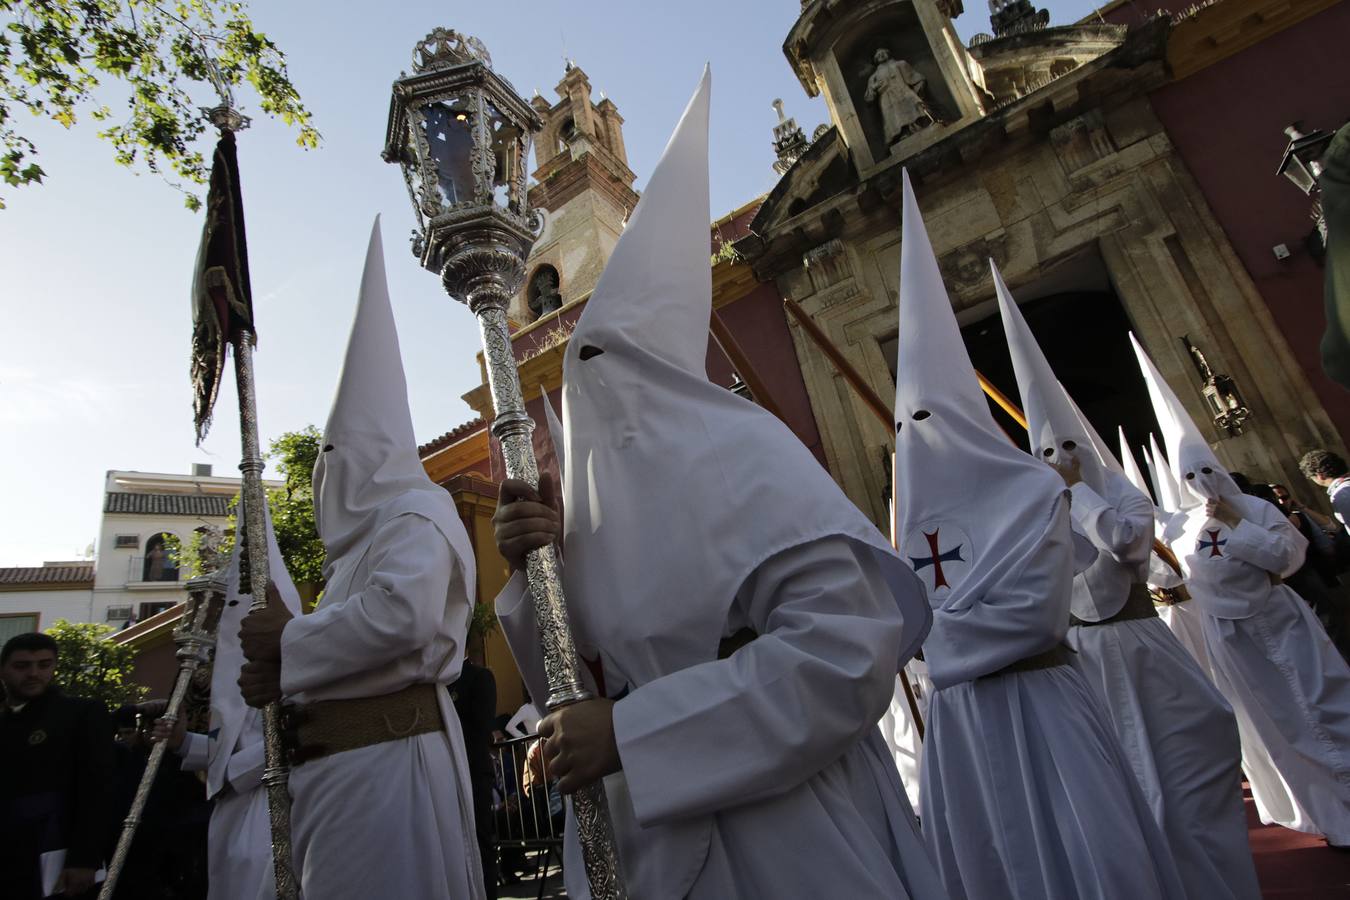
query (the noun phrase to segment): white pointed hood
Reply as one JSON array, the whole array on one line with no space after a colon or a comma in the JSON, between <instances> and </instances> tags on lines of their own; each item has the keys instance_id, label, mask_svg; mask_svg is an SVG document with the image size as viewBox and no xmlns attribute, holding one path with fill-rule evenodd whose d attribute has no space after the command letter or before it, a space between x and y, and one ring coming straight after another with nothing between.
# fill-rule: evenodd
<instances>
[{"instance_id":1,"label":"white pointed hood","mask_svg":"<svg viewBox=\"0 0 1350 900\"><path fill-rule=\"evenodd\" d=\"M544 410L546 424L554 450L560 478L564 476L565 470L565 451L564 446L565 430L552 405L546 389L541 385L540 394Z\"/></svg>"},{"instance_id":2,"label":"white pointed hood","mask_svg":"<svg viewBox=\"0 0 1350 900\"><path fill-rule=\"evenodd\" d=\"M1125 471L1120 461L1062 385L1057 382L1059 389L1070 405L1078 421L1081 428L1087 436L1098 461L1106 471L1125 476Z\"/></svg>"},{"instance_id":3,"label":"white pointed hood","mask_svg":"<svg viewBox=\"0 0 1350 900\"><path fill-rule=\"evenodd\" d=\"M1120 454L1120 458L1123 464L1123 473L1133 486L1146 496L1150 496L1150 488L1136 459L1129 446L1123 427L1118 427L1118 443Z\"/></svg>"},{"instance_id":4,"label":"white pointed hood","mask_svg":"<svg viewBox=\"0 0 1350 900\"><path fill-rule=\"evenodd\" d=\"M1071 458L1078 461L1082 480L1098 494L1105 494L1104 464L1086 422L1060 384L995 265L990 262L1002 320L1027 421L1032 456L1050 464Z\"/></svg>"},{"instance_id":5,"label":"white pointed hood","mask_svg":"<svg viewBox=\"0 0 1350 900\"><path fill-rule=\"evenodd\" d=\"M1169 513L1175 512L1181 508L1181 491L1169 461L1159 446L1155 435L1149 434L1149 446L1146 450L1146 460L1155 489L1160 507Z\"/></svg>"},{"instance_id":6,"label":"white pointed hood","mask_svg":"<svg viewBox=\"0 0 1350 900\"><path fill-rule=\"evenodd\" d=\"M882 534L854 507L798 438L772 415L708 380L705 367L711 307L709 251L708 130L710 75L706 72L655 170L570 338L564 359L563 400L565 587L580 648L603 658L607 690L636 687L674 670L715 659L729 609L746 577L773 554L828 536L840 534L867 546L879 559L907 625L899 664L919 647L931 619L916 579L895 556Z\"/></svg>"},{"instance_id":7,"label":"white pointed hood","mask_svg":"<svg viewBox=\"0 0 1350 900\"><path fill-rule=\"evenodd\" d=\"M1130 339L1147 385L1171 464L1171 469L1181 491L1179 499L1180 508L1185 509L1201 505L1207 500L1227 499L1233 502L1242 497L1242 493L1212 451L1177 396L1163 378L1132 333Z\"/></svg>"},{"instance_id":8,"label":"white pointed hood","mask_svg":"<svg viewBox=\"0 0 1350 900\"><path fill-rule=\"evenodd\" d=\"M933 607L955 613L975 603L987 590L1015 574L1044 537L1065 487L1059 475L1012 444L994 421L969 358L906 172L903 176L903 228L900 271L897 388L895 408L896 446L895 478L900 552L923 578ZM930 670L945 664L929 654Z\"/></svg>"},{"instance_id":9,"label":"white pointed hood","mask_svg":"<svg viewBox=\"0 0 1350 900\"><path fill-rule=\"evenodd\" d=\"M229 761L241 734L256 724L260 712L245 705L237 682L244 662L238 631L252 601L250 593L240 590L240 575L242 544L237 541L226 568L226 588L224 606L219 624L212 666L208 739L207 795L212 798L224 787ZM283 560L276 538L269 509L264 509L269 575L287 609L295 616L302 615L301 600ZM239 519L243 520L242 504ZM261 735L260 725L255 730Z\"/></svg>"},{"instance_id":10,"label":"white pointed hood","mask_svg":"<svg viewBox=\"0 0 1350 900\"><path fill-rule=\"evenodd\" d=\"M353 552L361 554L379 525L397 515L415 512L435 522L468 567L473 561L466 535L447 492L429 479L419 459L407 397L407 387L386 278L378 217L371 232L356 313L337 390L312 478L317 529L327 551L325 576L328 580L341 562Z\"/></svg>"}]
</instances>

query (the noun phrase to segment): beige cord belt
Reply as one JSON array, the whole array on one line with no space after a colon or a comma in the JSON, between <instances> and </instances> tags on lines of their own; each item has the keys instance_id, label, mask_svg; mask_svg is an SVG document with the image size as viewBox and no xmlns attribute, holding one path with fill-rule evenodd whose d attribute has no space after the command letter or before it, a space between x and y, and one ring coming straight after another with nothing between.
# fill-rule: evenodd
<instances>
[{"instance_id":1,"label":"beige cord belt","mask_svg":"<svg viewBox=\"0 0 1350 900\"><path fill-rule=\"evenodd\" d=\"M334 754L442 730L444 726L439 704L439 692L444 688L434 684L415 684L399 691L374 697L319 701L308 704L286 706L283 712L284 737L293 766Z\"/></svg>"},{"instance_id":2,"label":"beige cord belt","mask_svg":"<svg viewBox=\"0 0 1350 900\"><path fill-rule=\"evenodd\" d=\"M1146 585L1137 583L1131 586L1126 602L1116 614L1098 621L1087 621L1071 615L1071 625L1089 627L1111 624L1119 622L1159 617L1151 595Z\"/></svg>"}]
</instances>

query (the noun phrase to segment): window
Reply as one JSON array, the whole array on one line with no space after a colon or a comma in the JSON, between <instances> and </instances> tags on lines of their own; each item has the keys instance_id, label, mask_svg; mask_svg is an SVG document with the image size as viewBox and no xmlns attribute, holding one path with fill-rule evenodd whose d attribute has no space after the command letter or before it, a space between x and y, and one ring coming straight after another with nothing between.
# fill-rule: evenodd
<instances>
[{"instance_id":1,"label":"window","mask_svg":"<svg viewBox=\"0 0 1350 900\"><path fill-rule=\"evenodd\" d=\"M139 549L139 539L138 535L133 535L120 534L115 536L115 549Z\"/></svg>"},{"instance_id":2,"label":"window","mask_svg":"<svg viewBox=\"0 0 1350 900\"><path fill-rule=\"evenodd\" d=\"M0 614L0 645L16 635L37 631L39 623L39 615L35 613L22 613L18 614Z\"/></svg>"},{"instance_id":3,"label":"window","mask_svg":"<svg viewBox=\"0 0 1350 900\"><path fill-rule=\"evenodd\" d=\"M146 542L146 552L142 567L142 580L146 582L176 582L180 578L175 559L170 551L169 539L173 536L167 533L158 533Z\"/></svg>"},{"instance_id":4,"label":"window","mask_svg":"<svg viewBox=\"0 0 1350 900\"><path fill-rule=\"evenodd\" d=\"M175 601L166 601L164 602L146 602L139 604L138 621L143 621L176 605Z\"/></svg>"}]
</instances>

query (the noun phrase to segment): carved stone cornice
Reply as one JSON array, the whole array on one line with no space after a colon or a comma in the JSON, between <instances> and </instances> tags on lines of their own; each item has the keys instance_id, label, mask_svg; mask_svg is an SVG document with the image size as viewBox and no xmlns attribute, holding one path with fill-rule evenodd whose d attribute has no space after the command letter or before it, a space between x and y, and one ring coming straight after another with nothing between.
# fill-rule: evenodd
<instances>
[{"instance_id":1,"label":"carved stone cornice","mask_svg":"<svg viewBox=\"0 0 1350 900\"><path fill-rule=\"evenodd\" d=\"M789 181L800 168L810 165L816 147L803 156L769 196L751 226L752 233L734 243L735 249L752 265L758 278L767 282L800 267L802 253L832 238L856 239L893 228L900 201L902 167L917 184L926 179L948 181L989 161L992 153L1015 142L1048 139L1051 130L1102 104L1104 98L1145 93L1168 81L1164 62L1171 23L1166 17L1158 17L1130 30L1120 45L1039 90L1011 102L987 116L955 131L907 158L896 158L864 178L853 177L851 185L792 214L785 207L792 197Z\"/></svg>"},{"instance_id":2,"label":"carved stone cornice","mask_svg":"<svg viewBox=\"0 0 1350 900\"><path fill-rule=\"evenodd\" d=\"M590 189L607 197L620 209L632 210L640 197L630 186L635 176L626 166L611 157L602 160L597 152L593 150L575 159L560 155L555 165L540 168L534 175L539 182L529 189L528 200L531 207L555 212L568 201Z\"/></svg>"}]
</instances>

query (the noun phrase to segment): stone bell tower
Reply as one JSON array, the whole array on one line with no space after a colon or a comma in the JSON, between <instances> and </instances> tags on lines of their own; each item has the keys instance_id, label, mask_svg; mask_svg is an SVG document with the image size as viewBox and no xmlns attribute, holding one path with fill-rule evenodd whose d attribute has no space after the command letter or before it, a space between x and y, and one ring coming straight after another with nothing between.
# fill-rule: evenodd
<instances>
[{"instance_id":1,"label":"stone bell tower","mask_svg":"<svg viewBox=\"0 0 1350 900\"><path fill-rule=\"evenodd\" d=\"M809 96L822 94L862 177L921 150L985 114L985 94L979 85L980 68L968 55L951 21L963 12L962 0L804 0L801 14L785 41L784 51Z\"/></svg>"},{"instance_id":2,"label":"stone bell tower","mask_svg":"<svg viewBox=\"0 0 1350 900\"><path fill-rule=\"evenodd\" d=\"M639 196L633 189L635 175L628 167L622 132L623 119L612 101L602 95L599 104L592 101L592 87L584 70L569 61L563 77L555 89L559 99L554 105L537 93L530 103L545 123L534 142L536 164L529 196L530 206L544 212L545 226L527 261L527 283L512 305L511 318L521 324L529 324L592 291Z\"/></svg>"}]
</instances>

